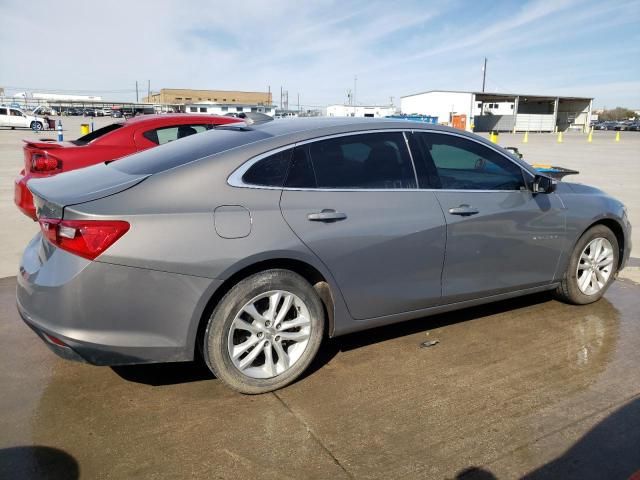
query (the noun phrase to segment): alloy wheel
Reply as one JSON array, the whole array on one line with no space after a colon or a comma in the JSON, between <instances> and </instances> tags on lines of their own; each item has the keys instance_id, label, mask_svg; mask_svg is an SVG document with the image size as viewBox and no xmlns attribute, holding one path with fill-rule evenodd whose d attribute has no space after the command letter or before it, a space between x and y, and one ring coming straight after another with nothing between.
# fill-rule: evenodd
<instances>
[{"instance_id":1,"label":"alloy wheel","mask_svg":"<svg viewBox=\"0 0 640 480\"><path fill-rule=\"evenodd\" d=\"M300 298L291 292L280 290L273 290L261 294L253 298L242 307L233 320L228 335L228 353L233 364L240 372L249 377L262 379L275 377L290 369L301 357L307 347L311 333L311 322L308 308Z\"/></svg>"},{"instance_id":2,"label":"alloy wheel","mask_svg":"<svg viewBox=\"0 0 640 480\"><path fill-rule=\"evenodd\" d=\"M587 244L580 256L577 268L576 275L579 290L586 295L593 295L599 293L606 285L613 271L614 254L612 244L605 238L601 237L597 237Z\"/></svg>"}]
</instances>

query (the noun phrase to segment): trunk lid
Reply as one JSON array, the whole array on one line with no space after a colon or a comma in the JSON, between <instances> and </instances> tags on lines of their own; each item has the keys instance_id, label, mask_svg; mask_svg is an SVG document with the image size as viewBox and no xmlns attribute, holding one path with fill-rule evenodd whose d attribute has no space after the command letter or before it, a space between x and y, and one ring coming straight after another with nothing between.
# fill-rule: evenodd
<instances>
[{"instance_id":1,"label":"trunk lid","mask_svg":"<svg viewBox=\"0 0 640 480\"><path fill-rule=\"evenodd\" d=\"M89 167L71 171L46 178L35 178L30 180L27 185L33 195L37 217L56 218L63 218L64 207L100 199L123 191L141 182L151 175L148 174L131 174L123 172L103 163Z\"/></svg>"}]
</instances>

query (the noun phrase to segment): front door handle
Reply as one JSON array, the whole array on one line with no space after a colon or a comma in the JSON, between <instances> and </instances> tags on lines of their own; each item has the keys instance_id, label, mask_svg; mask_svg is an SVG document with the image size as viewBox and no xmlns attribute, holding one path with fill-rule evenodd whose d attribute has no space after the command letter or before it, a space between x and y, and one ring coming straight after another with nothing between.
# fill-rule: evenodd
<instances>
[{"instance_id":1,"label":"front door handle","mask_svg":"<svg viewBox=\"0 0 640 480\"><path fill-rule=\"evenodd\" d=\"M474 215L479 213L478 209L467 204L462 204L461 206L455 207L449 209L449 213L453 215L457 215L466 216Z\"/></svg>"},{"instance_id":2,"label":"front door handle","mask_svg":"<svg viewBox=\"0 0 640 480\"><path fill-rule=\"evenodd\" d=\"M308 213L307 217L309 221L333 222L346 219L347 215L345 213L337 212L332 209L324 209L320 212L312 213Z\"/></svg>"}]
</instances>

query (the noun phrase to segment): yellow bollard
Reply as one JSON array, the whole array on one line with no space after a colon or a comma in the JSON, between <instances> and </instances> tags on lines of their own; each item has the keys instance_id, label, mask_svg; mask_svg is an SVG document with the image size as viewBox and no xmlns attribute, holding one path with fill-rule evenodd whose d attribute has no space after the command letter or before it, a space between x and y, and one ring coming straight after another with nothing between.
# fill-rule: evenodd
<instances>
[{"instance_id":1,"label":"yellow bollard","mask_svg":"<svg viewBox=\"0 0 640 480\"><path fill-rule=\"evenodd\" d=\"M558 132L557 141L557 143L562 143L563 141L563 134L560 130L560 132Z\"/></svg>"},{"instance_id":2,"label":"yellow bollard","mask_svg":"<svg viewBox=\"0 0 640 480\"><path fill-rule=\"evenodd\" d=\"M620 131L617 131L616 134L615 138L615 142L619 142L620 140Z\"/></svg>"},{"instance_id":3,"label":"yellow bollard","mask_svg":"<svg viewBox=\"0 0 640 480\"><path fill-rule=\"evenodd\" d=\"M593 137L593 129L594 128L590 129L588 136L588 140L587 138L588 143L592 143Z\"/></svg>"},{"instance_id":4,"label":"yellow bollard","mask_svg":"<svg viewBox=\"0 0 640 480\"><path fill-rule=\"evenodd\" d=\"M525 131L524 137L523 139L523 143L528 143L528 131Z\"/></svg>"},{"instance_id":5,"label":"yellow bollard","mask_svg":"<svg viewBox=\"0 0 640 480\"><path fill-rule=\"evenodd\" d=\"M87 124L81 124L81 135L83 136L89 134L89 125Z\"/></svg>"},{"instance_id":6,"label":"yellow bollard","mask_svg":"<svg viewBox=\"0 0 640 480\"><path fill-rule=\"evenodd\" d=\"M498 143L498 135L499 135L497 131L493 131L493 129L490 133L489 140L493 143Z\"/></svg>"}]
</instances>

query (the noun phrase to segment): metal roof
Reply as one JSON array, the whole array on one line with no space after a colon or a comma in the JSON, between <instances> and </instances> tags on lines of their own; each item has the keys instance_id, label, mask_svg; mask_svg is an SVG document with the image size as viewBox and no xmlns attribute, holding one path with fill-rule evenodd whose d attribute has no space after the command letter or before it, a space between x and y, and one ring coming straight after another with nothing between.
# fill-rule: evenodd
<instances>
[{"instance_id":1,"label":"metal roof","mask_svg":"<svg viewBox=\"0 0 640 480\"><path fill-rule=\"evenodd\" d=\"M429 93L458 93L502 97L516 97L539 98L557 98L567 100L593 100L594 97L563 96L557 95L530 94L516 93L492 92L467 91L451 90L429 90L412 94L401 96L401 99Z\"/></svg>"}]
</instances>

